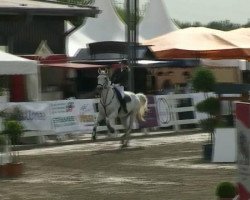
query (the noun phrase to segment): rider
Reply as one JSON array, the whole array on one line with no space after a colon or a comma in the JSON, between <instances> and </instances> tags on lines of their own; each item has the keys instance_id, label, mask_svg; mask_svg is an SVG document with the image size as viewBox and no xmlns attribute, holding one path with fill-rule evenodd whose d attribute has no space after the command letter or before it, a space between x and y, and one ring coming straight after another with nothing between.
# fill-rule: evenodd
<instances>
[{"instance_id":1,"label":"rider","mask_svg":"<svg viewBox=\"0 0 250 200\"><path fill-rule=\"evenodd\" d=\"M126 59L123 59L120 64L121 64L121 68L116 69L113 73L111 77L111 81L114 85L114 89L116 90L117 96L125 113L129 112L127 111L126 102L124 98L125 94L124 93L124 88L127 89L128 79L129 68Z\"/></svg>"}]
</instances>

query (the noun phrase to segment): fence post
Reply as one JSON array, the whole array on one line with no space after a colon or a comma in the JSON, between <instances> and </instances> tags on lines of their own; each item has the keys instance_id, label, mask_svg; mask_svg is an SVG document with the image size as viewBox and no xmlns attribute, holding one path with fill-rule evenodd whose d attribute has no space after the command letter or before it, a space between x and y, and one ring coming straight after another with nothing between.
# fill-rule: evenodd
<instances>
[{"instance_id":1,"label":"fence post","mask_svg":"<svg viewBox=\"0 0 250 200\"><path fill-rule=\"evenodd\" d=\"M178 123L179 117L178 116L178 112L176 112L177 108L176 110L177 106L177 100L178 99L174 98L172 100L171 98L173 114L172 112L173 116L174 124L174 129L176 132L180 130L180 127Z\"/></svg>"}]
</instances>

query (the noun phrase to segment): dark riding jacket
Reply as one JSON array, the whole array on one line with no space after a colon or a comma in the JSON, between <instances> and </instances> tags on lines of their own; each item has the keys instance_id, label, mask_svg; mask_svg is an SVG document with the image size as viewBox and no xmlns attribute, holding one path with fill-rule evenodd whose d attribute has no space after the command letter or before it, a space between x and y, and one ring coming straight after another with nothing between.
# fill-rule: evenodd
<instances>
[{"instance_id":1,"label":"dark riding jacket","mask_svg":"<svg viewBox=\"0 0 250 200\"><path fill-rule=\"evenodd\" d=\"M127 67L122 68L124 69L120 69L120 68L115 70L112 75L111 78L111 82L115 84L119 84L123 86L125 87L123 88L127 88L128 82L128 75L129 71Z\"/></svg>"}]
</instances>

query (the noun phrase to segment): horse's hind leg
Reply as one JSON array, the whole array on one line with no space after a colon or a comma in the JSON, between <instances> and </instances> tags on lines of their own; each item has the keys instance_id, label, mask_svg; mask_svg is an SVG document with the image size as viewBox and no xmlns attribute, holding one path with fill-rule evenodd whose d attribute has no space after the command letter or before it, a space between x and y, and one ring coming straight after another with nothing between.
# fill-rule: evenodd
<instances>
[{"instance_id":1,"label":"horse's hind leg","mask_svg":"<svg viewBox=\"0 0 250 200\"><path fill-rule=\"evenodd\" d=\"M121 137L121 148L122 148L126 147L125 143L126 135L127 137L128 123L128 118L130 117L127 116L125 117L124 117L120 119L123 126L124 126L124 130L125 132Z\"/></svg>"},{"instance_id":2,"label":"horse's hind leg","mask_svg":"<svg viewBox=\"0 0 250 200\"><path fill-rule=\"evenodd\" d=\"M121 120L123 125L124 125L125 131L124 135L121 138L121 148L124 148L128 146L130 134L132 129L134 120L135 118L134 114L129 115L131 116L125 118Z\"/></svg>"}]
</instances>

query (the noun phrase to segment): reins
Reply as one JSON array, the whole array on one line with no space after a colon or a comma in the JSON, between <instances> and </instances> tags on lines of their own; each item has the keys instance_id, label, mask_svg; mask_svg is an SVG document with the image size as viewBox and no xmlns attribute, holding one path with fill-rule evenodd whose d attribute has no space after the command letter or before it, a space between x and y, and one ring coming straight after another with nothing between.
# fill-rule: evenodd
<instances>
[{"instance_id":1,"label":"reins","mask_svg":"<svg viewBox=\"0 0 250 200\"><path fill-rule=\"evenodd\" d=\"M115 96L115 93L112 87L109 87L109 90L107 87L106 97L105 95L105 100L104 102L103 94L104 90L103 92L104 88L104 84L102 87L103 87L101 94L100 102L104 109L105 113L106 117L107 116L107 112L106 109L112 102ZM108 102L110 103L106 103L108 96L110 90L113 90L113 95L110 101Z\"/></svg>"}]
</instances>

